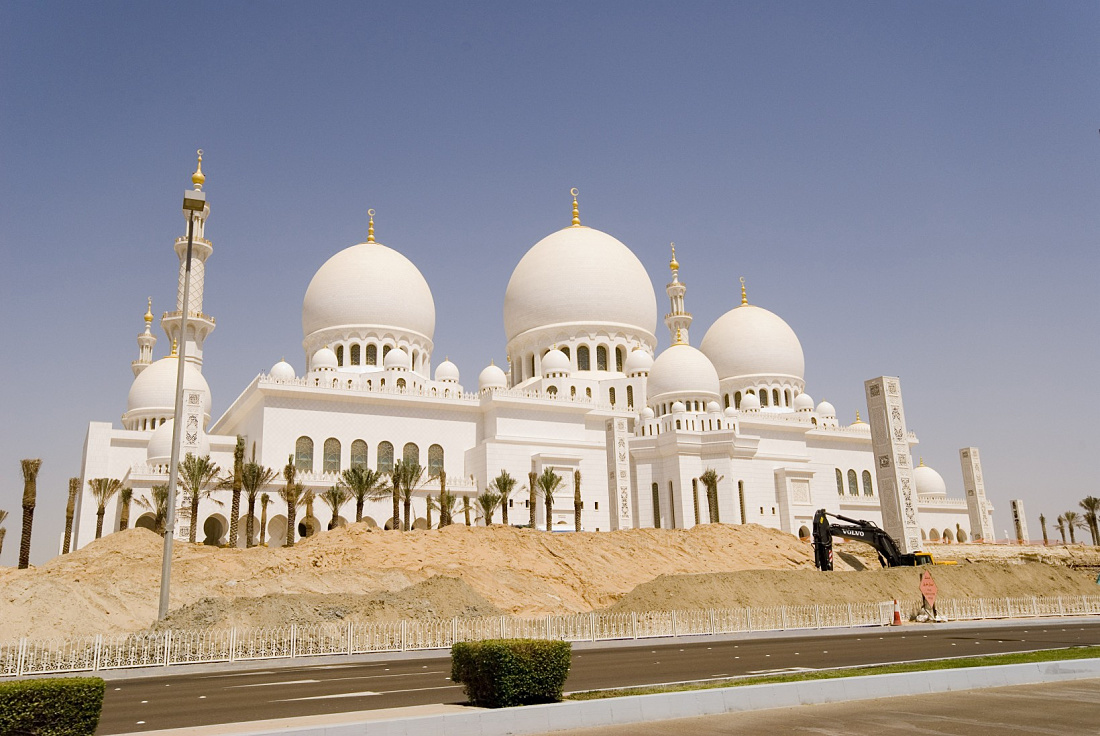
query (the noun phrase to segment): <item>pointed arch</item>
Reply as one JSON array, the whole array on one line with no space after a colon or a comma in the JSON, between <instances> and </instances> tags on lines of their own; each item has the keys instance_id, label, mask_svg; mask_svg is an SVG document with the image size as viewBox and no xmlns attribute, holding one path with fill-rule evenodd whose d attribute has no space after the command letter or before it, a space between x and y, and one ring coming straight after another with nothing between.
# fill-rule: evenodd
<instances>
[{"instance_id":1,"label":"pointed arch","mask_svg":"<svg viewBox=\"0 0 1100 736\"><path fill-rule=\"evenodd\" d=\"M410 442L405 444L403 448L402 461L407 464L419 464L420 456L419 447L414 443Z\"/></svg>"},{"instance_id":2,"label":"pointed arch","mask_svg":"<svg viewBox=\"0 0 1100 736\"><path fill-rule=\"evenodd\" d=\"M377 472L392 473L394 466L394 445L388 441L383 441L379 443L377 453Z\"/></svg>"},{"instance_id":3,"label":"pointed arch","mask_svg":"<svg viewBox=\"0 0 1100 736\"><path fill-rule=\"evenodd\" d=\"M361 439L356 439L351 446L350 467L355 468L368 468L368 447L366 442Z\"/></svg>"},{"instance_id":4,"label":"pointed arch","mask_svg":"<svg viewBox=\"0 0 1100 736\"><path fill-rule=\"evenodd\" d=\"M325 440L323 448L323 463L322 470L326 473L339 473L341 462L341 442L337 439L331 437Z\"/></svg>"},{"instance_id":5,"label":"pointed arch","mask_svg":"<svg viewBox=\"0 0 1100 736\"><path fill-rule=\"evenodd\" d=\"M587 345L581 345L577 347L577 370L582 371L586 371L590 370L590 353Z\"/></svg>"},{"instance_id":6,"label":"pointed arch","mask_svg":"<svg viewBox=\"0 0 1100 736\"><path fill-rule=\"evenodd\" d=\"M307 436L300 436L295 443L295 466L298 471L309 472L313 472L313 456L314 444L312 439Z\"/></svg>"},{"instance_id":7,"label":"pointed arch","mask_svg":"<svg viewBox=\"0 0 1100 736\"><path fill-rule=\"evenodd\" d=\"M440 444L433 444L429 446L428 455L428 474L430 478L438 477L440 473L444 468L444 451Z\"/></svg>"}]
</instances>

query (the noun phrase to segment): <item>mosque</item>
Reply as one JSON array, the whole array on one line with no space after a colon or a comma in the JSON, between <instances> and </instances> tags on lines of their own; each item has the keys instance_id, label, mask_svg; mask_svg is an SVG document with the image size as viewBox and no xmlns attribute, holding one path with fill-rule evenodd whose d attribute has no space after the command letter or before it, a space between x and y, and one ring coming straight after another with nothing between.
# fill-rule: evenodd
<instances>
[{"instance_id":1,"label":"mosque","mask_svg":"<svg viewBox=\"0 0 1100 736\"><path fill-rule=\"evenodd\" d=\"M388 472L396 459L417 462L427 468L413 504L416 529L428 526L427 496L439 493L439 472L444 469L448 493L473 498L504 469L520 481L508 504L511 522L546 528L544 504L529 511L524 483L549 467L565 480L555 498L549 526L556 531L574 531L574 472L580 472L583 532L646 527L683 528L710 522L762 524L807 538L816 508L882 523L869 425L859 419L845 426L829 402L816 403L806 391L804 354L797 335L781 317L748 300L743 280L740 303L716 320L695 347L690 337L692 320L673 245L664 321L672 345L657 355L658 303L647 268L627 246L611 235L582 224L574 189L572 223L537 242L519 259L504 294L507 365L483 367L474 386L464 384L458 366L446 359L433 365L435 306L430 285L409 258L375 240L373 210L366 241L338 251L321 266L305 289L302 311L304 366L300 372L283 359L253 379L214 422L211 391L203 375L203 346L217 322L203 311L205 271L214 248L204 234L210 206L195 214L193 263L186 335L181 333L186 234L173 242L179 263L177 304L159 320L171 349L154 361L153 313L150 301L121 426L92 421L86 434L73 548L94 540L98 510L87 485L92 478L119 478L139 500L168 480L179 346L185 346L184 387L201 395L201 426L196 447L224 469L232 469L236 436L244 437L250 458L279 472L292 456L299 482L319 493L336 484L341 471L358 465ZM965 498L949 498L943 477L922 463L914 472L922 537L929 541L965 541L974 536ZM199 536L208 544L228 544L230 490L220 490L200 505ZM287 506L278 496L281 476L271 486L266 528L256 518L254 540L280 546L286 538ZM320 505L298 512L297 533L306 536L328 526L330 513ZM368 501L363 521L373 526L392 527L390 500ZM116 496L105 509L104 533L118 529L121 507ZM712 468L718 477L716 503L709 499L700 476ZM186 537L189 521L187 508L177 517L177 534ZM152 528L152 516L135 507L136 525ZM337 525L354 518L354 502L340 510ZM205 181L200 160L192 182L199 191ZM245 520L240 517L237 545L245 546Z\"/></svg>"}]
</instances>

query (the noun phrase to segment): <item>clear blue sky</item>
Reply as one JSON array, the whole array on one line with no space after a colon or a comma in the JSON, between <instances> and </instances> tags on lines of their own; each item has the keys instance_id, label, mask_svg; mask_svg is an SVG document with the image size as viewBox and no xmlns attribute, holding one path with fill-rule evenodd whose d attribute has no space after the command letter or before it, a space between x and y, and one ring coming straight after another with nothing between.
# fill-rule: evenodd
<instances>
[{"instance_id":1,"label":"clear blue sky","mask_svg":"<svg viewBox=\"0 0 1100 736\"><path fill-rule=\"evenodd\" d=\"M622 239L644 260L663 304L669 241L676 240L697 342L713 320L738 303L737 278L745 275L751 300L788 320L805 347L807 392L835 403L844 422L863 408L862 381L881 374L901 375L910 427L922 438L918 451L961 496L958 447L980 446L999 535L1009 524L1009 498L1024 498L1035 537L1040 511L1052 518L1088 494L1100 495L1096 474L1098 206L1100 199L1100 6L1093 2L789 3L28 3L0 2L0 196L4 420L0 425L0 507L11 511L2 564L14 564L19 538L20 457L43 457L32 560L45 562L58 548L67 477L78 474L87 422L118 419L124 410L147 295L158 314L174 303L176 261L171 242L185 231L179 204L199 146L205 149L212 240L205 308L219 323L206 348L206 370L218 416L254 376L284 356L302 371L300 303L314 270L336 251L365 238L367 207L376 208L378 239L408 255L422 270L437 300L436 363L449 354L469 387L491 358L504 362L502 301L509 274L529 245L569 222L569 187L579 187L583 222Z\"/></svg>"}]
</instances>

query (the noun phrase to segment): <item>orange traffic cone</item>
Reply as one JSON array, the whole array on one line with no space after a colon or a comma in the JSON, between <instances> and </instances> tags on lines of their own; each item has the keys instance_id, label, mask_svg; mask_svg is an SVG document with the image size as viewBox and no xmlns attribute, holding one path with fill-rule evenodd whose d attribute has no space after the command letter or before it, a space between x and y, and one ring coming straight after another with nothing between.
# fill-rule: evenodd
<instances>
[{"instance_id":1,"label":"orange traffic cone","mask_svg":"<svg viewBox=\"0 0 1100 736\"><path fill-rule=\"evenodd\" d=\"M900 607L897 599L894 599L894 612L892 626L902 626Z\"/></svg>"}]
</instances>

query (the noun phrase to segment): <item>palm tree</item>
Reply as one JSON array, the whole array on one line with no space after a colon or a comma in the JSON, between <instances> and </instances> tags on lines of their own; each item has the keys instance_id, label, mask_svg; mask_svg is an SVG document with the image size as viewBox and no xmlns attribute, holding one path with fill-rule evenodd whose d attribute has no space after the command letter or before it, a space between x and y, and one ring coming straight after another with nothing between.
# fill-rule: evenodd
<instances>
[{"instance_id":1,"label":"palm tree","mask_svg":"<svg viewBox=\"0 0 1100 736\"><path fill-rule=\"evenodd\" d=\"M286 466L284 467L283 476L286 482L285 486L279 493L281 497L287 504L287 528L284 546L294 546L296 511L300 499L302 485L295 483L296 469L293 456L290 455Z\"/></svg>"},{"instance_id":2,"label":"palm tree","mask_svg":"<svg viewBox=\"0 0 1100 736\"><path fill-rule=\"evenodd\" d=\"M510 496L514 489L518 479L511 476L506 470L502 470L498 476L489 484L489 489L500 495L501 499L500 501L502 518L502 525L509 526L508 509L508 505Z\"/></svg>"},{"instance_id":3,"label":"palm tree","mask_svg":"<svg viewBox=\"0 0 1100 736\"><path fill-rule=\"evenodd\" d=\"M718 492L718 485L725 476L718 476L717 472L712 468L706 468L700 477L700 482L702 482L707 491L708 511L710 522L715 523L719 522Z\"/></svg>"},{"instance_id":4,"label":"palm tree","mask_svg":"<svg viewBox=\"0 0 1100 736\"><path fill-rule=\"evenodd\" d=\"M266 467L254 462L248 462L243 465L241 471L241 485L247 501L246 538L246 548L253 547L255 506L258 494L277 477L277 472L273 469ZM261 526L267 525L265 521Z\"/></svg>"},{"instance_id":5,"label":"palm tree","mask_svg":"<svg viewBox=\"0 0 1100 736\"><path fill-rule=\"evenodd\" d=\"M467 527L471 526L471 518L470 514L471 510L471 505L469 495L463 495L462 500L463 500L462 507L463 505L464 522Z\"/></svg>"},{"instance_id":6,"label":"palm tree","mask_svg":"<svg viewBox=\"0 0 1100 736\"><path fill-rule=\"evenodd\" d=\"M89 481L89 485L91 489L91 495L97 504L97 519L96 534L95 538L98 539L102 537L103 522L107 502L122 488L122 483L119 479L103 478L97 478Z\"/></svg>"},{"instance_id":7,"label":"palm tree","mask_svg":"<svg viewBox=\"0 0 1100 736\"><path fill-rule=\"evenodd\" d=\"M179 480L183 487L190 497L190 511L189 542L196 543L197 525L199 513L200 498L210 498L215 488L222 487L217 481L218 475L221 471L220 467L212 462L209 454L199 457L187 452L183 461L179 463Z\"/></svg>"},{"instance_id":8,"label":"palm tree","mask_svg":"<svg viewBox=\"0 0 1100 736\"><path fill-rule=\"evenodd\" d=\"M236 547L238 534L240 503L240 499L242 488L242 477L245 449L245 440L243 436L237 434L234 455L233 473L229 484L232 490L229 542L229 547Z\"/></svg>"},{"instance_id":9,"label":"palm tree","mask_svg":"<svg viewBox=\"0 0 1100 736\"><path fill-rule=\"evenodd\" d=\"M366 500L376 501L388 495L385 483L385 474L363 466L355 466L342 472L339 483L349 492L349 498L354 498L356 502L356 522L361 521Z\"/></svg>"},{"instance_id":10,"label":"palm tree","mask_svg":"<svg viewBox=\"0 0 1100 736\"><path fill-rule=\"evenodd\" d=\"M1076 544L1075 537L1075 530L1085 528L1085 521L1076 511L1067 511L1062 515L1069 533L1071 544Z\"/></svg>"},{"instance_id":11,"label":"palm tree","mask_svg":"<svg viewBox=\"0 0 1100 736\"><path fill-rule=\"evenodd\" d=\"M0 549L0 554L2 554L3 543L6 532L6 528L0 526ZM0 509L0 525L6 520L8 513L6 510Z\"/></svg>"},{"instance_id":12,"label":"palm tree","mask_svg":"<svg viewBox=\"0 0 1100 736\"><path fill-rule=\"evenodd\" d=\"M130 511L130 507L133 496L133 490L129 487L124 487L119 490L120 510L119 529L120 531L128 529L129 525Z\"/></svg>"},{"instance_id":13,"label":"palm tree","mask_svg":"<svg viewBox=\"0 0 1100 736\"><path fill-rule=\"evenodd\" d=\"M1057 518L1057 527L1060 533L1062 540L1063 545L1067 544L1066 543L1066 538L1065 519L1063 515L1059 515Z\"/></svg>"},{"instance_id":14,"label":"palm tree","mask_svg":"<svg viewBox=\"0 0 1100 736\"><path fill-rule=\"evenodd\" d=\"M1100 499L1090 495L1078 503L1085 512L1084 519L1088 526L1092 540L1093 545L1100 545L1100 528L1098 528L1098 513L1100 513Z\"/></svg>"},{"instance_id":15,"label":"palm tree","mask_svg":"<svg viewBox=\"0 0 1100 736\"><path fill-rule=\"evenodd\" d=\"M21 464L24 480L24 489L22 503L23 514L22 523L22 533L18 566L19 570L29 567L29 558L31 543L32 525L34 510L36 503L36 481L41 465L41 459L22 459Z\"/></svg>"},{"instance_id":16,"label":"palm tree","mask_svg":"<svg viewBox=\"0 0 1100 736\"><path fill-rule=\"evenodd\" d=\"M69 478L68 497L66 508L65 528L62 554L68 554L70 550L71 539L72 535L72 527L75 510L76 497L80 490L80 478Z\"/></svg>"},{"instance_id":17,"label":"palm tree","mask_svg":"<svg viewBox=\"0 0 1100 736\"><path fill-rule=\"evenodd\" d=\"M433 519L432 514L433 510L437 510L439 508L437 499L429 493L426 496L426 525L428 529L432 528Z\"/></svg>"},{"instance_id":18,"label":"palm tree","mask_svg":"<svg viewBox=\"0 0 1100 736\"><path fill-rule=\"evenodd\" d=\"M260 497L261 506L262 510L259 540L259 544L262 546L266 546L265 537L267 522L267 509L271 500L268 493L263 493Z\"/></svg>"},{"instance_id":19,"label":"palm tree","mask_svg":"<svg viewBox=\"0 0 1100 736\"><path fill-rule=\"evenodd\" d=\"M500 494L487 490L476 497L476 501L486 526L492 526L492 518L497 508L501 502L501 498Z\"/></svg>"},{"instance_id":20,"label":"palm tree","mask_svg":"<svg viewBox=\"0 0 1100 736\"><path fill-rule=\"evenodd\" d=\"M340 507L351 499L353 495L343 486L339 485L335 485L321 493L321 500L327 504L331 510L331 519L328 525L328 530L334 529L338 520Z\"/></svg>"},{"instance_id":21,"label":"palm tree","mask_svg":"<svg viewBox=\"0 0 1100 736\"><path fill-rule=\"evenodd\" d=\"M307 530L302 537L312 536L317 530L314 523L316 520L313 509L314 502L317 497L316 492L299 483L298 487L300 495L298 502L298 506L306 509L306 514L302 521Z\"/></svg>"},{"instance_id":22,"label":"palm tree","mask_svg":"<svg viewBox=\"0 0 1100 736\"><path fill-rule=\"evenodd\" d=\"M393 475L393 484L403 504L404 516L402 526L403 531L407 531L412 527L411 510L412 498L415 490L419 486L425 470L422 466L414 462L398 461L395 465Z\"/></svg>"},{"instance_id":23,"label":"palm tree","mask_svg":"<svg viewBox=\"0 0 1100 736\"><path fill-rule=\"evenodd\" d=\"M581 493L581 474L578 468L574 473L574 502L575 532L581 532L581 516L583 504Z\"/></svg>"},{"instance_id":24,"label":"palm tree","mask_svg":"<svg viewBox=\"0 0 1100 736\"><path fill-rule=\"evenodd\" d=\"M1048 546L1048 536L1046 522L1047 521L1045 515L1041 514L1039 518L1041 526L1044 542L1044 546Z\"/></svg>"},{"instance_id":25,"label":"palm tree","mask_svg":"<svg viewBox=\"0 0 1100 736\"><path fill-rule=\"evenodd\" d=\"M532 530L536 528L537 480L537 474L532 470L528 475L529 507L530 511L529 516L529 526Z\"/></svg>"},{"instance_id":26,"label":"palm tree","mask_svg":"<svg viewBox=\"0 0 1100 736\"><path fill-rule=\"evenodd\" d=\"M150 491L151 500L141 497L135 499L138 506L152 512L154 516L154 530L158 535L164 536L167 517L168 499L168 486L165 484L153 485Z\"/></svg>"},{"instance_id":27,"label":"palm tree","mask_svg":"<svg viewBox=\"0 0 1100 736\"><path fill-rule=\"evenodd\" d=\"M448 493L442 493L439 500L440 516L440 528L452 524L458 500L454 494Z\"/></svg>"},{"instance_id":28,"label":"palm tree","mask_svg":"<svg viewBox=\"0 0 1100 736\"><path fill-rule=\"evenodd\" d=\"M546 467L536 481L539 493L542 495L544 501L546 513L546 530L551 532L552 526L552 513L554 497L554 493L563 485L563 479L554 472L552 468Z\"/></svg>"}]
</instances>

